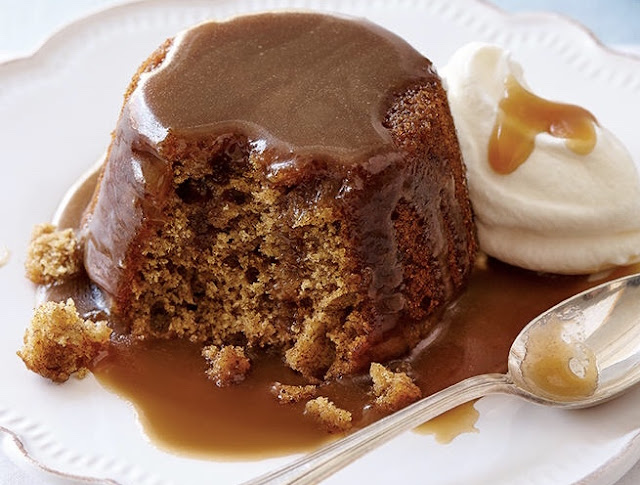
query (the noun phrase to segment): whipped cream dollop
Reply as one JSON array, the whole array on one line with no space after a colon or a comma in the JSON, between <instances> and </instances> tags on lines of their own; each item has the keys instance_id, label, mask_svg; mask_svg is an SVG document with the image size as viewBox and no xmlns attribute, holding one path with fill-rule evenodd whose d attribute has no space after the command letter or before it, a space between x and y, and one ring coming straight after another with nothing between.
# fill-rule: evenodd
<instances>
[{"instance_id":1,"label":"whipped cream dollop","mask_svg":"<svg viewBox=\"0 0 640 485\"><path fill-rule=\"evenodd\" d=\"M475 211L480 247L485 253L510 264L537 271L571 274L585 274L640 261L640 178L634 161L622 143L611 132L595 124L596 144L588 154L578 154L567 147L566 140L544 132L536 135L533 150L524 163L508 174L500 174L490 165L488 148L505 91L505 80L511 78L530 91L523 77L522 67L513 60L508 52L499 47L480 43L472 43L459 49L440 73L445 83L467 170L470 196Z\"/></svg>"}]
</instances>

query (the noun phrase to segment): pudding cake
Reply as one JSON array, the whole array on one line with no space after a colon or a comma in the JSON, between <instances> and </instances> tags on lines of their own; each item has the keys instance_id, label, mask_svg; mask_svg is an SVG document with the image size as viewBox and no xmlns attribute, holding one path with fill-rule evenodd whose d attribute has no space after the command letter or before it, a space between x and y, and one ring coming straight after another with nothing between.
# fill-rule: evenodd
<instances>
[{"instance_id":1,"label":"pudding cake","mask_svg":"<svg viewBox=\"0 0 640 485\"><path fill-rule=\"evenodd\" d=\"M430 62L397 36L369 22L309 13L269 13L201 24L164 43L141 66L128 89L95 194L79 230L87 275L106 295L112 320L136 338L187 339L222 349L226 346L280 353L288 366L311 380L332 378L368 369L369 363L383 361L406 352L428 334L439 311L462 291L474 262L476 238L459 146L444 89Z\"/></svg>"}]
</instances>

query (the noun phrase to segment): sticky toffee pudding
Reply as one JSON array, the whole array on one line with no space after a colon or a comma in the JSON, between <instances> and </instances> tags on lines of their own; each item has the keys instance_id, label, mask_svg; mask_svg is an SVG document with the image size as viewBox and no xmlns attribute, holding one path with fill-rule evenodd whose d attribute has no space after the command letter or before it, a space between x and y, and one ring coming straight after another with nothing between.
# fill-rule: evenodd
<instances>
[{"instance_id":1,"label":"sticky toffee pudding","mask_svg":"<svg viewBox=\"0 0 640 485\"><path fill-rule=\"evenodd\" d=\"M400 356L428 334L438 312L460 292L474 263L476 243L464 169L444 89L430 62L397 36L366 21L315 14L291 13L254 15L198 25L164 44L144 63L128 91L98 185L82 226L86 273L109 297L111 317L137 338L182 338L220 347L231 345L280 353L288 366L310 379L323 380L366 370L371 362Z\"/></svg>"}]
</instances>

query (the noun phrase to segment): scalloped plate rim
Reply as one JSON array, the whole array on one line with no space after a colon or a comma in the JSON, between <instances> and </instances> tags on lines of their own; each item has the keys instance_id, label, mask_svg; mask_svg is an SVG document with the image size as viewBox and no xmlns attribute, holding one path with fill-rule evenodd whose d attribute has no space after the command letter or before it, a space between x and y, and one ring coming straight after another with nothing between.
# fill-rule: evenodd
<instances>
[{"instance_id":1,"label":"scalloped plate rim","mask_svg":"<svg viewBox=\"0 0 640 485\"><path fill-rule=\"evenodd\" d=\"M78 32L86 28L92 23L102 21L105 15L124 15L128 11L147 7L160 8L167 6L177 7L205 5L210 8L214 2L203 0L188 0L184 2L177 0L134 0L129 2L121 2L111 5L97 7L55 30L40 42L31 52L0 62L0 76L9 75L12 69L22 70L32 68L41 60L64 49L64 45L72 40ZM609 57L613 56L629 60L640 61L640 55L617 51L607 46L591 31L579 22L569 17L557 13L537 11L510 13L485 0L460 0L490 10L504 21L525 24L540 23L545 24L551 22L571 25L573 33L579 33L583 40L587 40L590 49L594 49ZM619 475L618 479L629 470L640 456L640 430L637 430L620 453L610 458L573 485L590 485L601 479L603 475ZM30 465L48 475L88 483L104 483L119 484L114 479L75 475L54 469L40 462L31 456L25 445L25 440L16 432L0 425L0 430L11 440L18 451ZM429 3L417 0L412 3ZM629 463L629 457L633 457L633 461ZM320 5L323 0L317 0Z\"/></svg>"}]
</instances>

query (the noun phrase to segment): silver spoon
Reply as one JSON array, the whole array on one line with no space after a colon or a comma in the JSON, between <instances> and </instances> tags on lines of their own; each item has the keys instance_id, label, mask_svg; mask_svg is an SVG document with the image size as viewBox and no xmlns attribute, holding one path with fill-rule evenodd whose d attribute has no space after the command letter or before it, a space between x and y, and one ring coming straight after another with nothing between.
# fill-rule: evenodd
<instances>
[{"instance_id":1,"label":"silver spoon","mask_svg":"<svg viewBox=\"0 0 640 485\"><path fill-rule=\"evenodd\" d=\"M521 331L510 349L507 374L485 374L469 378L413 404L369 426L279 469L244 483L243 485L310 484L321 481L353 461L405 431L409 430L457 406L492 393L512 394L536 403L570 409L594 406L620 395L640 380L640 273L599 285L568 299L535 318Z\"/></svg>"}]
</instances>

